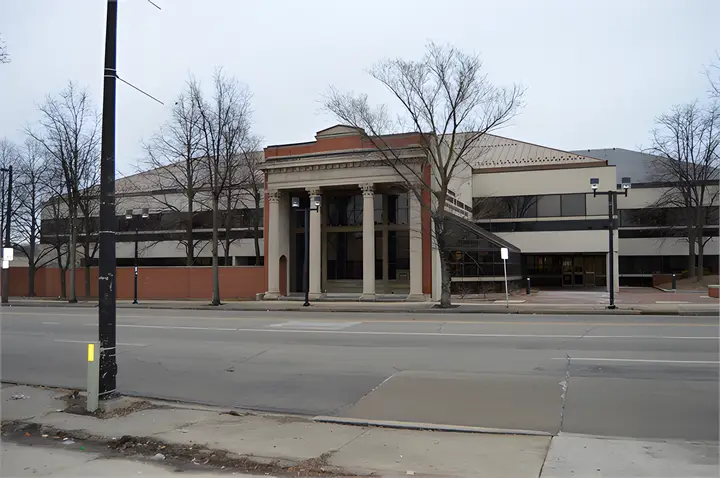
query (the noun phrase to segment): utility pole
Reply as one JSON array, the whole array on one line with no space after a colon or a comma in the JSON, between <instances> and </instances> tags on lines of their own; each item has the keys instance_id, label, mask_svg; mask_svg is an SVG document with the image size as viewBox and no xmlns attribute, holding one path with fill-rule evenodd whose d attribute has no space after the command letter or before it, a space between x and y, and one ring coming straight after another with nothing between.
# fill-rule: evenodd
<instances>
[{"instance_id":1,"label":"utility pole","mask_svg":"<svg viewBox=\"0 0 720 478\"><path fill-rule=\"evenodd\" d=\"M116 82L117 0L107 0L107 9L105 50L101 153L99 252L99 281L98 285L99 305L99 336L100 348L99 387L98 394L100 400L107 400L116 396L116 377L117 373L116 352L116 236L117 224L115 206L115 132Z\"/></svg>"},{"instance_id":2,"label":"utility pole","mask_svg":"<svg viewBox=\"0 0 720 478\"><path fill-rule=\"evenodd\" d=\"M1 169L8 174L7 206L5 229L5 248L12 248L11 241L11 234L12 194L13 172L13 166L11 165L6 168ZM9 269L3 268L2 271L2 296L1 300L2 304L7 304L9 301Z\"/></svg>"}]
</instances>

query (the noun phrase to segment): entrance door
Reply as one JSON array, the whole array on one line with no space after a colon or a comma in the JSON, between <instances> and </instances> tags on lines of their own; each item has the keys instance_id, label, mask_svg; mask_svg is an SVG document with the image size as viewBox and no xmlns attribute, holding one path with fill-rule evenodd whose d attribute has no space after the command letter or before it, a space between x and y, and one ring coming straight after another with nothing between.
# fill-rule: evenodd
<instances>
[{"instance_id":1,"label":"entrance door","mask_svg":"<svg viewBox=\"0 0 720 478\"><path fill-rule=\"evenodd\" d=\"M574 260L574 269L573 286L584 286L584 279L583 256L575 256L573 260Z\"/></svg>"},{"instance_id":2,"label":"entrance door","mask_svg":"<svg viewBox=\"0 0 720 478\"><path fill-rule=\"evenodd\" d=\"M562 283L563 287L569 287L573 285L573 258L568 256L562 258Z\"/></svg>"}]
</instances>

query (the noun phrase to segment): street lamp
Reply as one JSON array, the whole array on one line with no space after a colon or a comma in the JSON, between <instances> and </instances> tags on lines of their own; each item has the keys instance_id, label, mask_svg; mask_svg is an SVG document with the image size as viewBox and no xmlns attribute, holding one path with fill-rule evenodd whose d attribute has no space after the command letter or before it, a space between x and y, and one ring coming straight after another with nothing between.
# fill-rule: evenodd
<instances>
[{"instance_id":1,"label":"street lamp","mask_svg":"<svg viewBox=\"0 0 720 478\"><path fill-rule=\"evenodd\" d=\"M310 210L319 211L321 204L321 196L317 195L310 198L307 206L301 208L301 199L298 197L292 197L291 202L293 208L298 209L303 209L305 218L305 248L303 268L303 286L305 299L303 305L304 306L309 306L309 259L310 239L309 234Z\"/></svg>"},{"instance_id":2,"label":"street lamp","mask_svg":"<svg viewBox=\"0 0 720 478\"><path fill-rule=\"evenodd\" d=\"M628 191L631 187L631 177L623 177L621 181L621 190L609 190L606 192L598 192L600 182L598 178L591 178L590 183L594 198L598 195L608 195L609 233L609 269L608 273L609 279L609 304L608 309L615 309L614 276L614 242L615 220L615 213L617 206L617 194L624 194L627 198Z\"/></svg>"},{"instance_id":3,"label":"street lamp","mask_svg":"<svg viewBox=\"0 0 720 478\"><path fill-rule=\"evenodd\" d=\"M8 174L7 205L5 228L5 248L11 248L10 234L11 230L11 214L13 171L12 164L8 168L0 168L0 171L9 173ZM1 303L6 305L9 301L9 269L4 267L2 268L2 286Z\"/></svg>"},{"instance_id":4,"label":"street lamp","mask_svg":"<svg viewBox=\"0 0 720 478\"><path fill-rule=\"evenodd\" d=\"M141 214L137 216L133 214L133 210L131 209L126 210L125 218L129 221L135 218L135 228L134 251L134 293L133 304L138 304L137 295L138 297L138 240L140 219L147 219L149 216L149 208L143 208Z\"/></svg>"}]
</instances>

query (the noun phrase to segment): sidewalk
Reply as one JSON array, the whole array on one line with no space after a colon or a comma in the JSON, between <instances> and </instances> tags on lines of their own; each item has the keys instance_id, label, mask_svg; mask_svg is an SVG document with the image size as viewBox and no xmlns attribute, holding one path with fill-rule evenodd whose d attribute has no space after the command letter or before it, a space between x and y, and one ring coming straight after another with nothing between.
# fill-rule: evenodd
<instances>
[{"instance_id":1,"label":"sidewalk","mask_svg":"<svg viewBox=\"0 0 720 478\"><path fill-rule=\"evenodd\" d=\"M631 440L578 436L557 436L448 432L320 423L308 417L249 413L214 408L153 401L134 401L130 409L117 411L117 415L105 418L70 413L79 402L68 397L68 391L2 384L2 431L3 437L2 476L125 476L138 473L163 476L179 470L201 472L204 476L248 473L261 476L485 477L489 478L542 477L565 478L582 476L625 477L716 477L718 473L717 443L697 443Z\"/></svg>"},{"instance_id":2,"label":"sidewalk","mask_svg":"<svg viewBox=\"0 0 720 478\"><path fill-rule=\"evenodd\" d=\"M303 307L302 302L295 300L267 301L228 301L217 307L209 305L207 301L199 300L172 301L168 300L143 300L138 304L133 305L131 301L117 301L117 308L192 310L234 311L335 313L410 313L511 314L578 315L649 315L718 316L720 309L718 300L696 297L694 303L672 293L659 293L664 300L657 300L653 302L642 302L631 297L618 297L616 310L607 310L607 300L600 295L591 299L585 296L578 295L573 302L556 296L512 296L507 307L504 299L490 301L464 300L460 299L454 300L453 307L448 309L440 309L435 302L401 302L313 301L310 307ZM9 307L97 307L97 301L82 301L72 305L63 300L45 299L10 298Z\"/></svg>"}]
</instances>

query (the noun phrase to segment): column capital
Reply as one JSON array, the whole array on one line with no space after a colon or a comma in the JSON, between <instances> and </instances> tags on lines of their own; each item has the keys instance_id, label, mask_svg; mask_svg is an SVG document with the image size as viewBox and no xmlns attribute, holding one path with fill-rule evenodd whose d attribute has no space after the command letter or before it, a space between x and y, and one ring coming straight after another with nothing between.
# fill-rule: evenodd
<instances>
[{"instance_id":1,"label":"column capital","mask_svg":"<svg viewBox=\"0 0 720 478\"><path fill-rule=\"evenodd\" d=\"M320 187L307 187L306 190L311 197L314 196L318 196L322 195L322 191Z\"/></svg>"},{"instance_id":2,"label":"column capital","mask_svg":"<svg viewBox=\"0 0 720 478\"><path fill-rule=\"evenodd\" d=\"M281 191L277 190L268 190L268 197L270 202L278 203L277 202L281 199L282 195Z\"/></svg>"},{"instance_id":3,"label":"column capital","mask_svg":"<svg viewBox=\"0 0 720 478\"><path fill-rule=\"evenodd\" d=\"M374 184L372 183L363 183L358 185L361 188L363 196L366 197L374 197Z\"/></svg>"}]
</instances>

